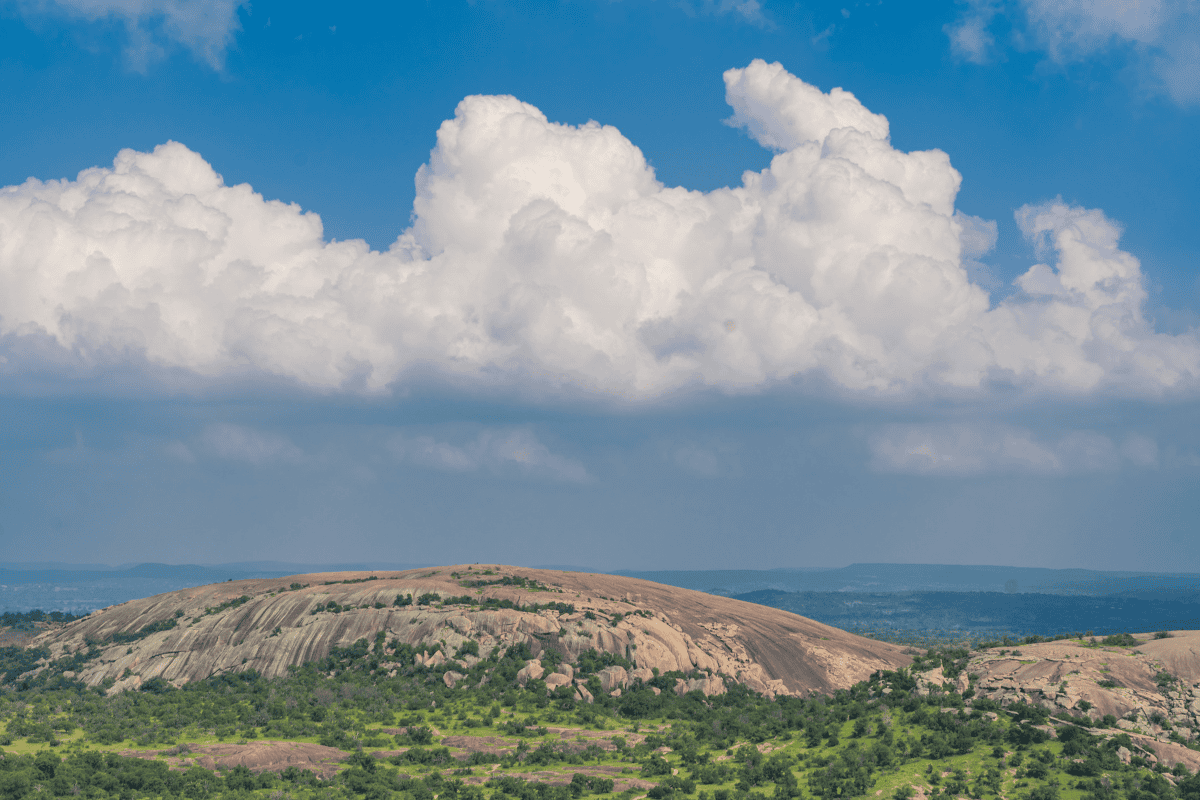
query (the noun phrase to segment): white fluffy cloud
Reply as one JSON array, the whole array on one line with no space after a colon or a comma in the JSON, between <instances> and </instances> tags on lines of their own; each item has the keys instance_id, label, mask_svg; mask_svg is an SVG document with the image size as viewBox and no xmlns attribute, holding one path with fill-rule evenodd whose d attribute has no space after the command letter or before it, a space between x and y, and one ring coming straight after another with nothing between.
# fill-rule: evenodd
<instances>
[{"instance_id":1,"label":"white fluffy cloud","mask_svg":"<svg viewBox=\"0 0 1200 800\"><path fill-rule=\"evenodd\" d=\"M1126 467L1153 469L1159 467L1159 451L1156 441L1138 434L1128 434L1119 445L1106 435L1093 431L1073 431L1057 437L1040 437L1028 430L1012 426L979 424L886 426L870 439L871 465L876 471L928 475L961 476L991 473L1026 473L1051 475L1093 472L1111 472Z\"/></svg>"},{"instance_id":2,"label":"white fluffy cloud","mask_svg":"<svg viewBox=\"0 0 1200 800\"><path fill-rule=\"evenodd\" d=\"M247 0L0 0L0 5L12 6L25 16L59 15L94 22L105 19L117 20L124 26L128 39L126 57L133 68L142 71L165 54L162 40L177 42L185 46L214 69L222 70L226 52L240 26L236 10Z\"/></svg>"},{"instance_id":3,"label":"white fluffy cloud","mask_svg":"<svg viewBox=\"0 0 1200 800\"><path fill-rule=\"evenodd\" d=\"M1200 7L1192 0L1012 0L1006 3L998 0L971 0L957 21L944 27L955 55L982 64L993 56L995 42L989 27L997 16L1004 14L1016 25L1019 39L1023 44L1044 51L1049 59L1060 64L1081 61L1114 48L1125 48L1152 78L1157 88L1180 104L1193 105L1200 101Z\"/></svg>"},{"instance_id":4,"label":"white fluffy cloud","mask_svg":"<svg viewBox=\"0 0 1200 800\"><path fill-rule=\"evenodd\" d=\"M521 475L575 483L586 483L592 480L583 464L576 460L553 453L529 430L524 428L483 429L473 440L458 444L442 441L430 435L413 436L401 433L395 435L386 443L392 455L399 461L448 472L474 472L482 469L500 473L516 473Z\"/></svg>"},{"instance_id":5,"label":"white fluffy cloud","mask_svg":"<svg viewBox=\"0 0 1200 800\"><path fill-rule=\"evenodd\" d=\"M58 371L60 380L112 370L143 369L168 382L280 378L317 390L382 392L428 376L474 386L644 402L699 386L731 392L757 391L779 382L813 379L872 397L986 391L995 384L1070 393L1110 391L1148 395L1194 387L1200 364L1197 337L1157 335L1141 314L1144 293L1138 261L1118 248L1119 228L1102 214L1053 202L1024 207L1017 216L1027 236L1044 245L1044 259L1019 280L1023 292L996 307L968 272L995 240L995 224L964 215L953 207L961 177L942 151L904 153L889 145L887 120L839 89L823 93L774 65L758 61L724 75L732 120L777 154L767 170L746 173L742 186L705 193L661 185L637 148L611 126L552 124L539 110L512 97L468 96L440 129L429 163L418 172L413 225L384 253L358 241L326 242L318 216L225 182L199 155L174 142L145 153L124 150L110 168L85 169L75 180L38 181L0 189L0 370L12 376Z\"/></svg>"}]
</instances>

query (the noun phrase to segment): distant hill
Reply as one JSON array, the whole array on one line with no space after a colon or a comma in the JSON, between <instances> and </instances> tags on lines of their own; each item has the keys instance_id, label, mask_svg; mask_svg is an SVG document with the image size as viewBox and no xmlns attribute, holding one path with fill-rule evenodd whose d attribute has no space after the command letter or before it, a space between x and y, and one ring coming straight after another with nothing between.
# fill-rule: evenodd
<instances>
[{"instance_id":1,"label":"distant hill","mask_svg":"<svg viewBox=\"0 0 1200 800\"><path fill-rule=\"evenodd\" d=\"M903 592L1007 592L1100 597L1112 595L1191 602L1200 601L1200 573L1109 572L1078 569L1050 569L985 565L853 564L844 568L818 569L655 571L617 571L622 575L729 596L759 591L884 593Z\"/></svg>"},{"instance_id":2,"label":"distant hill","mask_svg":"<svg viewBox=\"0 0 1200 800\"><path fill-rule=\"evenodd\" d=\"M988 639L1093 632L1097 634L1200 628L1200 603L1119 595L1093 596L1042 594L1011 594L992 592L906 592L882 593L836 592L789 592L762 590L734 596L739 599L787 610L845 630L889 636L905 633L958 633L966 637Z\"/></svg>"},{"instance_id":3,"label":"distant hill","mask_svg":"<svg viewBox=\"0 0 1200 800\"><path fill-rule=\"evenodd\" d=\"M24 564L0 563L0 612L24 612L34 610L84 613L134 599L196 586L232 580L260 579L305 573L373 569L403 570L423 566L418 564L360 564L315 565L280 562L243 562L215 565L177 565L153 563L120 566L59 564L51 562Z\"/></svg>"}]
</instances>

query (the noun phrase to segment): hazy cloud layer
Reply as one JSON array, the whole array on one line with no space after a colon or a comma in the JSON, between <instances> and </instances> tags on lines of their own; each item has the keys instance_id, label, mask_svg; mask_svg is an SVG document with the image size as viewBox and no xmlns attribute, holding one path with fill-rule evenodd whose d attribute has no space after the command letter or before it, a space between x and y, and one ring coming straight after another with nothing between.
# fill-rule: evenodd
<instances>
[{"instance_id":1,"label":"hazy cloud layer","mask_svg":"<svg viewBox=\"0 0 1200 800\"><path fill-rule=\"evenodd\" d=\"M1112 392L1154 396L1174 388L1193 389L1200 365L1197 337L1157 335L1142 315L1146 292L1137 259L1119 249L1119 227L1102 213L1053 201L1021 208L1017 220L1045 259L1018 279L1019 294L992 308L987 291L969 280L995 239L995 224L955 211L960 176L942 151L903 153L890 146L887 122L840 88L823 94L775 65L757 61L725 74L731 121L778 154L766 171L745 174L742 186L705 193L661 185L638 149L611 126L560 126L515 97L469 96L441 127L429 163L418 172L413 225L385 252L371 251L362 240L328 242L317 215L225 182L199 155L174 142L146 154L125 149L110 168L85 169L75 180L36 181L0 189L0 365L10 381L49 371L59 383L111 370L147 370L169 385L278 377L318 391L383 392L429 376L474 387L646 402L700 386L741 393L809 377L868 397L987 393L994 385L1072 393Z\"/></svg>"},{"instance_id":2,"label":"hazy cloud layer","mask_svg":"<svg viewBox=\"0 0 1200 800\"><path fill-rule=\"evenodd\" d=\"M1018 44L1043 51L1051 61L1061 64L1081 61L1117 48L1126 49L1154 86L1180 104L1191 105L1200 102L1200 7L1192 0L1020 0L1007 3L990 0L971 0L957 21L944 27L954 53L963 59L984 64L997 56L997 46L990 27L997 15L1006 15L1016 28Z\"/></svg>"},{"instance_id":3,"label":"hazy cloud layer","mask_svg":"<svg viewBox=\"0 0 1200 800\"><path fill-rule=\"evenodd\" d=\"M927 475L963 476L993 473L1027 473L1051 475L1116 471L1122 468L1157 469L1160 465L1159 447L1153 439L1134 433L1127 434L1119 442L1097 431L1073 431L1057 436L1038 435L1024 428L994 424L938 424L934 425L887 426L871 437L872 467L875 471ZM1178 465L1178 459L1173 459L1172 466Z\"/></svg>"},{"instance_id":4,"label":"hazy cloud layer","mask_svg":"<svg viewBox=\"0 0 1200 800\"><path fill-rule=\"evenodd\" d=\"M305 458L305 454L285 436L275 433L257 431L253 429L228 423L217 423L208 426L199 437L198 446L204 452L221 459L242 462L257 466L301 463ZM172 452L185 460L183 452L176 449Z\"/></svg>"},{"instance_id":5,"label":"hazy cloud layer","mask_svg":"<svg viewBox=\"0 0 1200 800\"><path fill-rule=\"evenodd\" d=\"M166 56L165 42L180 43L215 70L223 69L226 51L241 28L236 10L247 0L0 0L0 4L13 8L27 18L54 16L93 22L109 19L119 22L125 29L128 40L125 49L126 60L133 69L143 72L152 63Z\"/></svg>"},{"instance_id":6,"label":"hazy cloud layer","mask_svg":"<svg viewBox=\"0 0 1200 800\"><path fill-rule=\"evenodd\" d=\"M575 483L586 483L592 480L583 464L576 460L553 453L529 430L524 428L483 429L473 440L457 444L439 440L429 435L412 436L402 433L395 434L387 443L390 453L399 461L429 468L452 472L471 472L486 470Z\"/></svg>"},{"instance_id":7,"label":"hazy cloud layer","mask_svg":"<svg viewBox=\"0 0 1200 800\"><path fill-rule=\"evenodd\" d=\"M724 15L729 14L755 24L766 24L766 19L763 14L761 3L757 0L680 0L679 5L689 14L701 14Z\"/></svg>"}]
</instances>

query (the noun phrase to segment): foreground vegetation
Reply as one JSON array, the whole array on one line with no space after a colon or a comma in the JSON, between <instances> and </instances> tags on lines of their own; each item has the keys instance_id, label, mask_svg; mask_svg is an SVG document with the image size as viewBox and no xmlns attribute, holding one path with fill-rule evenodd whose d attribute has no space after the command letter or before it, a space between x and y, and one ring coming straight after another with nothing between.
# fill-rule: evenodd
<instances>
[{"instance_id":1,"label":"foreground vegetation","mask_svg":"<svg viewBox=\"0 0 1200 800\"><path fill-rule=\"evenodd\" d=\"M548 692L544 680L518 684L518 672L533 655L525 645L482 654L466 645L438 667L422 667L424 652L380 635L293 670L287 678L268 680L251 671L214 677L178 688L160 680L145 681L139 690L107 696L103 687L89 688L72 677L89 653L55 661L35 675L30 670L48 651L0 648L0 798L50 797L125 798L155 797L402 798L406 800L565 800L589 796L683 800L789 800L793 798L1021 798L1025 800L1200 800L1200 776L1153 767L1119 730L1101 737L1066 722L1050 720L1038 706L971 707L972 699L947 690L923 694L910 670L883 673L830 697L765 699L736 684L722 696L674 693L678 673L662 674L613 698L602 691L595 673L607 666L630 666L618 656L589 652L575 664L596 702L580 702L570 686ZM268 739L336 747L344 759L325 776L298 766L256 775L244 765L216 772L196 763L195 753L217 743L248 745ZM963 666L966 650L921 655L916 669L941 665L949 677ZM557 653L539 654L548 673L558 665ZM450 668L464 675L452 689L442 677ZM1058 723L1057 738L1049 737L1046 722Z\"/></svg>"}]
</instances>

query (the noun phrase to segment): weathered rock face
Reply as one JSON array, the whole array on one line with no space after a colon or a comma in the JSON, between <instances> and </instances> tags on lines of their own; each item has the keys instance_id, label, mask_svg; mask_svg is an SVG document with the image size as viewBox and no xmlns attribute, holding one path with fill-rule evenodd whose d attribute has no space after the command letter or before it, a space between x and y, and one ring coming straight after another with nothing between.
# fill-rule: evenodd
<instances>
[{"instance_id":1,"label":"weathered rock face","mask_svg":"<svg viewBox=\"0 0 1200 800\"><path fill-rule=\"evenodd\" d=\"M627 657L637 666L620 680L610 680L613 689L653 677L653 670L720 675L768 695L824 693L849 686L880 669L896 669L912 661L896 646L859 637L781 610L625 577L483 565L465 565L394 573L330 573L222 583L160 595L107 608L35 640L56 657L88 648L88 642L101 642L102 656L86 663L78 677L92 686L114 678L117 691L157 677L179 684L221 673L254 669L269 677L285 675L289 666L325 657L333 647L374 640L377 634L418 647L439 645L437 652L420 657L422 665L437 666L455 660L474 663L460 648L473 641L484 656L494 648L526 643L536 655L548 647L560 652L568 664L591 649ZM508 600L520 607L557 602L574 606L574 612L544 608L536 612L439 603L395 605L398 597L418 599L435 593L444 599L466 595L477 600ZM500 585L471 586L471 581L497 581L513 577L525 579L526 586ZM118 639L173 620L174 627L122 642ZM727 683L718 678L696 688L711 693Z\"/></svg>"}]
</instances>

